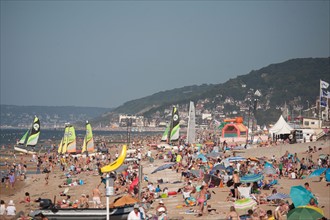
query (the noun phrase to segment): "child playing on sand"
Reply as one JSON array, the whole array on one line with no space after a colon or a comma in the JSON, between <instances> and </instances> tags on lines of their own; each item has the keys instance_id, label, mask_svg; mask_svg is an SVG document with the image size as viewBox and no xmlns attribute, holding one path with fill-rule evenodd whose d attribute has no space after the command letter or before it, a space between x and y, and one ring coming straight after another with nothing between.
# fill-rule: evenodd
<instances>
[{"instance_id":1,"label":"child playing on sand","mask_svg":"<svg viewBox=\"0 0 330 220\"><path fill-rule=\"evenodd\" d=\"M25 198L24 199L19 202L21 203L28 203L29 205L30 201L31 201L29 192L26 192L25 194Z\"/></svg>"}]
</instances>

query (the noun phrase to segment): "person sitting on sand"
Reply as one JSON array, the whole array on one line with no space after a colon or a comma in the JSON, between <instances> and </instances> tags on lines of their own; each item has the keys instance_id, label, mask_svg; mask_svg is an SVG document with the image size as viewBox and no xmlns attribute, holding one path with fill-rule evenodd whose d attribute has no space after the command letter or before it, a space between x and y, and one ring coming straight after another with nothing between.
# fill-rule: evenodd
<instances>
[{"instance_id":1,"label":"person sitting on sand","mask_svg":"<svg viewBox=\"0 0 330 220\"><path fill-rule=\"evenodd\" d=\"M81 196L79 200L79 207L82 208L89 208L89 202L85 194L81 194Z\"/></svg>"},{"instance_id":2,"label":"person sitting on sand","mask_svg":"<svg viewBox=\"0 0 330 220\"><path fill-rule=\"evenodd\" d=\"M1 200L1 202L0 206L1 204L0 209L0 216L4 215L6 210L5 204L4 200Z\"/></svg>"},{"instance_id":3,"label":"person sitting on sand","mask_svg":"<svg viewBox=\"0 0 330 220\"><path fill-rule=\"evenodd\" d=\"M156 212L157 216L159 216L161 211L159 210L164 210L165 215L167 213L167 209L165 205L164 204L163 200L161 200L160 199L159 204L156 208Z\"/></svg>"},{"instance_id":4,"label":"person sitting on sand","mask_svg":"<svg viewBox=\"0 0 330 220\"><path fill-rule=\"evenodd\" d=\"M16 208L14 203L13 200L10 200L6 209L6 214L9 216L15 216L16 214Z\"/></svg>"},{"instance_id":5,"label":"person sitting on sand","mask_svg":"<svg viewBox=\"0 0 330 220\"><path fill-rule=\"evenodd\" d=\"M288 213L289 209L288 204L287 204L283 201L281 201L279 205L279 206L276 207L274 214L276 219L278 220L282 220L284 219L284 215L286 215Z\"/></svg>"},{"instance_id":6,"label":"person sitting on sand","mask_svg":"<svg viewBox=\"0 0 330 220\"><path fill-rule=\"evenodd\" d=\"M27 192L26 191L24 200L21 200L20 203L28 203L29 204L31 200L30 198L30 194Z\"/></svg>"},{"instance_id":7,"label":"person sitting on sand","mask_svg":"<svg viewBox=\"0 0 330 220\"><path fill-rule=\"evenodd\" d=\"M239 215L236 210L234 206L231 206L230 209L229 213L226 215L226 219L233 220L239 220Z\"/></svg>"},{"instance_id":8,"label":"person sitting on sand","mask_svg":"<svg viewBox=\"0 0 330 220\"><path fill-rule=\"evenodd\" d=\"M267 220L275 220L275 217L273 215L272 210L267 210L266 214L267 212Z\"/></svg>"}]
</instances>

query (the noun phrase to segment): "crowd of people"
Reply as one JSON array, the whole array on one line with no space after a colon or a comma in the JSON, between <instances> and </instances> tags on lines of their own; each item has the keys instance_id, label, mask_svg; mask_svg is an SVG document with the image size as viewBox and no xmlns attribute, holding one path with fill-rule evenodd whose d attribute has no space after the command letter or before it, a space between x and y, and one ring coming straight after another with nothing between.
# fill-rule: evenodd
<instances>
[{"instance_id":1,"label":"crowd of people","mask_svg":"<svg viewBox=\"0 0 330 220\"><path fill-rule=\"evenodd\" d=\"M145 187L141 187L142 191L139 191L139 177L138 169L140 163L150 163L155 159L173 163L172 167L173 172L181 173L181 180L177 182L182 184L176 192L182 196L182 203L188 207L195 207L196 217L206 216L212 209L208 203L212 196L212 187L227 187L230 194L223 200L234 202L244 197L239 191L240 187L250 187L249 195L255 200L257 205L246 212L246 219L282 219L293 206L283 201L278 201L276 209L264 211L259 205L266 203L273 203L266 198L276 193L275 187L280 178L295 179L305 178L315 169L323 167L330 167L330 155L320 158L312 158L318 149L310 146L302 157L298 157L298 154L287 151L278 159L274 155L268 158L247 158L228 160L232 157L237 156L234 151L228 151L227 148L223 148L225 152L214 146L204 145L197 147L183 144L178 146L177 150L171 149L153 149L149 147L135 146L136 151L128 157L136 157L119 172L114 172L110 174L114 181L114 196L129 194L136 198L141 198L140 203L135 204L133 211L128 216L128 220L152 218L160 220L167 220L169 212L164 203L162 195L168 195L169 191L167 187L160 187L159 182L153 182L149 180L147 175L143 176ZM51 180L52 174L56 171L64 176L63 183L58 186L64 189L84 184L90 178L100 178L99 183L87 194L76 195L75 199L65 190L61 195L66 197L58 201L57 205L61 208L101 208L106 206L102 202L103 193L105 186L105 174L100 173L100 168L118 158L118 149L113 153L105 153L84 157L76 157L58 154L54 151L32 156L30 163L35 164L35 174L43 173L44 183L47 186ZM2 183L9 189L14 189L17 179L26 179L27 163L22 156L19 161L5 164L6 170L1 173ZM0 215L17 216L14 200L10 200L7 204L1 199ZM263 180L247 183L242 183L241 178L248 174L262 174ZM239 219L239 215L233 205L226 214L227 219ZM26 192L24 197L18 202L28 204L32 203L29 192ZM264 170L268 165L276 172L264 174ZM311 191L308 181L304 187ZM78 174L83 174L84 178L77 178ZM154 213L149 210L156 205ZM317 205L315 201L311 201L310 205ZM24 214L19 216L24 220Z\"/></svg>"}]
</instances>

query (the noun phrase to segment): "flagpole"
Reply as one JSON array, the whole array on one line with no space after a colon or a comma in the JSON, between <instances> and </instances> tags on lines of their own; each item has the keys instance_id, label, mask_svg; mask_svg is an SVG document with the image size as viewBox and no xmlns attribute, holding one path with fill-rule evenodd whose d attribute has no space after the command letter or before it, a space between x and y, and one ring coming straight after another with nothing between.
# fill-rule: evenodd
<instances>
[{"instance_id":1,"label":"flagpole","mask_svg":"<svg viewBox=\"0 0 330 220\"><path fill-rule=\"evenodd\" d=\"M319 128L323 127L321 125L322 120L322 116L321 113L322 115L321 107L322 109L321 101L322 91L321 78L320 80L320 84L319 99Z\"/></svg>"}]
</instances>

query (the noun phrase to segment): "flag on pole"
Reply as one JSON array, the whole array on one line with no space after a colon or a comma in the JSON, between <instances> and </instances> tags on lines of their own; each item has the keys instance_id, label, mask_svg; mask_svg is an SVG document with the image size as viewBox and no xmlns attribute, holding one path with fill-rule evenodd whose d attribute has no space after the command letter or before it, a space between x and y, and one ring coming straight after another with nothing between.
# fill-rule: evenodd
<instances>
[{"instance_id":1,"label":"flag on pole","mask_svg":"<svg viewBox=\"0 0 330 220\"><path fill-rule=\"evenodd\" d=\"M327 107L328 99L330 95L330 92L326 89L329 87L329 83L324 81L320 80L320 106L323 107Z\"/></svg>"},{"instance_id":2,"label":"flag on pole","mask_svg":"<svg viewBox=\"0 0 330 220\"><path fill-rule=\"evenodd\" d=\"M321 89L327 89L329 87L329 83L328 83L324 81L320 80L321 84Z\"/></svg>"}]
</instances>

